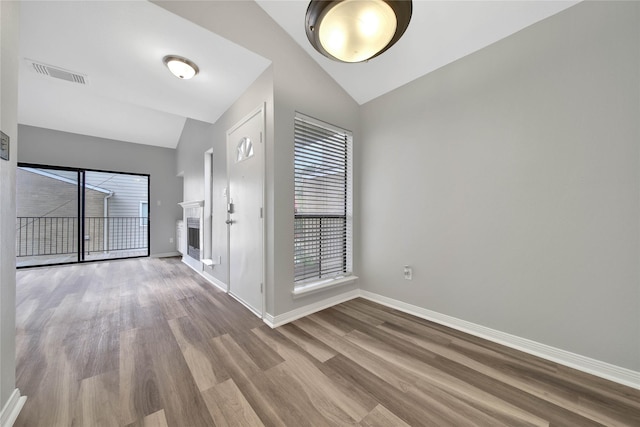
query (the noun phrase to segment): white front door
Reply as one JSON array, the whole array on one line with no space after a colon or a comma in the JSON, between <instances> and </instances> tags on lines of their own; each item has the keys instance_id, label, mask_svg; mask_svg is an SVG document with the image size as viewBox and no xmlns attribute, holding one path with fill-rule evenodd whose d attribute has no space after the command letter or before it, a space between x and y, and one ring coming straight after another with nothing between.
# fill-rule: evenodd
<instances>
[{"instance_id":1,"label":"white front door","mask_svg":"<svg viewBox=\"0 0 640 427\"><path fill-rule=\"evenodd\" d=\"M261 317L263 313L262 283L263 279L263 186L265 149L264 144L264 108L260 108L239 123L227 132L228 210L229 254L229 293Z\"/></svg>"}]
</instances>

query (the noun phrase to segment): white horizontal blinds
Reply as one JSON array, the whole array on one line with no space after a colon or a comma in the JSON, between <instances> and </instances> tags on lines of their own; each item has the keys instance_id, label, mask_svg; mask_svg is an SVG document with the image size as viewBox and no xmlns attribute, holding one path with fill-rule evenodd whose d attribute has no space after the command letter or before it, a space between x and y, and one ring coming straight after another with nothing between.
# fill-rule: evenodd
<instances>
[{"instance_id":1,"label":"white horizontal blinds","mask_svg":"<svg viewBox=\"0 0 640 427\"><path fill-rule=\"evenodd\" d=\"M350 149L351 135L347 131L296 114L294 131L295 137L295 226L294 247L295 281L299 282L314 278L319 279L345 275L350 267L350 244L348 240L350 236L348 214L350 210Z\"/></svg>"}]
</instances>

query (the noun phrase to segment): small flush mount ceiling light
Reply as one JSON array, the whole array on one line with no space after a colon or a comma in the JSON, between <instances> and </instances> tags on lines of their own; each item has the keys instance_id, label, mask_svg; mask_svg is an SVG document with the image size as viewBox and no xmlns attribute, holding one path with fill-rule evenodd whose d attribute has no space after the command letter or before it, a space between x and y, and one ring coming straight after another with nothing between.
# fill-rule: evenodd
<instances>
[{"instance_id":1,"label":"small flush mount ceiling light","mask_svg":"<svg viewBox=\"0 0 640 427\"><path fill-rule=\"evenodd\" d=\"M195 76L199 71L199 69L195 63L186 58L175 55L168 55L163 58L163 63L165 64L172 74L181 79L189 79Z\"/></svg>"},{"instance_id":2,"label":"small flush mount ceiling light","mask_svg":"<svg viewBox=\"0 0 640 427\"><path fill-rule=\"evenodd\" d=\"M379 55L388 49L397 42L407 29L412 13L412 0L312 0L307 9L305 23L307 37L315 49L328 58L339 61L352 63L366 61Z\"/></svg>"}]
</instances>

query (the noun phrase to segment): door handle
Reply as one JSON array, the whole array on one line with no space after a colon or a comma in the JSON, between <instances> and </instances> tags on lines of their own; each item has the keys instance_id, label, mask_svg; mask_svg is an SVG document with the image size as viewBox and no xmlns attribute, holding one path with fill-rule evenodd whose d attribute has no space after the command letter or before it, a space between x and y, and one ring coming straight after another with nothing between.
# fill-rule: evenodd
<instances>
[{"instance_id":1,"label":"door handle","mask_svg":"<svg viewBox=\"0 0 640 427\"><path fill-rule=\"evenodd\" d=\"M232 223L236 222L230 219L228 220L226 220L225 223L229 225L234 224Z\"/></svg>"}]
</instances>

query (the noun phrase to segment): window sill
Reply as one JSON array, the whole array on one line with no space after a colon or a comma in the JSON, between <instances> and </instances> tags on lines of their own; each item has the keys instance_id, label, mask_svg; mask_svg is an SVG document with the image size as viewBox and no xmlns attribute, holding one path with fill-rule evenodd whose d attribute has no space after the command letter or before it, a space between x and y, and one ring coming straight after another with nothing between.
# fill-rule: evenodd
<instances>
[{"instance_id":1,"label":"window sill","mask_svg":"<svg viewBox=\"0 0 640 427\"><path fill-rule=\"evenodd\" d=\"M340 286L347 285L354 283L359 277L351 275L350 276L342 277L334 279L329 279L312 282L302 285L294 287L292 294L294 298L298 298L312 294L332 288Z\"/></svg>"}]
</instances>

